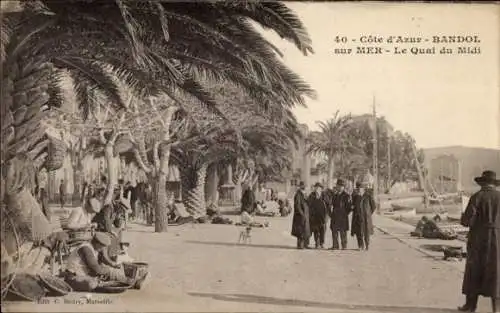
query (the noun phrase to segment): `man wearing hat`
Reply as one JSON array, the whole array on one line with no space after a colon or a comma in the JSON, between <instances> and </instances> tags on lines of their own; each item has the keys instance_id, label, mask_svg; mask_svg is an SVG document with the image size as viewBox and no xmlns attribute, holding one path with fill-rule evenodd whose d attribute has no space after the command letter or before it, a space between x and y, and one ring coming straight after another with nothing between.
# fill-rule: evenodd
<instances>
[{"instance_id":1,"label":"man wearing hat","mask_svg":"<svg viewBox=\"0 0 500 313\"><path fill-rule=\"evenodd\" d=\"M338 238L340 234L341 245L343 250L347 248L347 232L349 229L349 223L348 216L351 210L351 198L349 194L345 191L345 185L343 179L338 179L336 186L337 191L332 200L333 208L332 207L330 227L332 232L333 245L331 249L334 250L339 249L339 245Z\"/></svg>"},{"instance_id":2,"label":"man wearing hat","mask_svg":"<svg viewBox=\"0 0 500 313\"><path fill-rule=\"evenodd\" d=\"M376 208L375 202L371 194L364 191L367 186L367 183L356 182L356 188L353 193L352 201L353 212L351 226L351 236L356 236L359 250L368 250L370 241L369 239L373 232L372 214L373 214Z\"/></svg>"},{"instance_id":3,"label":"man wearing hat","mask_svg":"<svg viewBox=\"0 0 500 313\"><path fill-rule=\"evenodd\" d=\"M310 227L309 214L309 208L306 199L305 190L305 186L304 182L300 182L299 187L294 197L294 212L292 226L292 230L291 235L297 238L297 248L300 249L308 248L309 243L309 239L311 235Z\"/></svg>"},{"instance_id":4,"label":"man wearing hat","mask_svg":"<svg viewBox=\"0 0 500 313\"><path fill-rule=\"evenodd\" d=\"M492 171L484 171L480 177L476 177L475 181L481 188L479 191L472 195L464 213L461 218L461 224L469 228L467 244L467 259L463 281L462 292L466 297L466 303L457 309L464 312L474 312L477 306L478 296L491 297L493 312L497 313L500 312L500 198L500 192L496 189L500 184L500 180L496 178L496 173Z\"/></svg>"},{"instance_id":5,"label":"man wearing hat","mask_svg":"<svg viewBox=\"0 0 500 313\"><path fill-rule=\"evenodd\" d=\"M314 191L309 195L308 202L309 207L310 211L310 225L311 231L314 235L315 245L316 248L323 248L325 239L326 218L328 211L327 202L324 195L323 190L323 186L319 182L314 185Z\"/></svg>"},{"instance_id":6,"label":"man wearing hat","mask_svg":"<svg viewBox=\"0 0 500 313\"><path fill-rule=\"evenodd\" d=\"M121 280L125 283L132 283L132 280L127 279L123 274L123 277L114 277L110 267L105 266L99 262L99 255L106 254L107 247L111 244L111 239L106 233L97 232L94 236L91 242L83 242L73 250L67 260L65 280L75 291L91 291L97 287L100 279L108 279L112 277L116 279L122 278ZM119 269L120 266L116 264L111 264Z\"/></svg>"}]
</instances>

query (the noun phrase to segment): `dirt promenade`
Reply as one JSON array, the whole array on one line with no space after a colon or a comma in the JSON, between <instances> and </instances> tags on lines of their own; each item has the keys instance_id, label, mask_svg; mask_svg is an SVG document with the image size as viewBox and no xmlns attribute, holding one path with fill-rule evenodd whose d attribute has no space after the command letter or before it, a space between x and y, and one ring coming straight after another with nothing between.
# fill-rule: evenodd
<instances>
[{"instance_id":1,"label":"dirt promenade","mask_svg":"<svg viewBox=\"0 0 500 313\"><path fill-rule=\"evenodd\" d=\"M291 217L283 218L268 218L271 224L269 228L253 229L252 245L241 245L236 242L241 228L233 225L196 224L170 227L168 233L156 234L151 227L132 224L124 239L131 242L130 254L138 261L149 262L152 278L143 291L131 290L125 293L116 295L93 294L90 301L82 294L72 294L64 298L47 298L44 304L21 303L3 303L3 312L25 311L32 312L90 312L166 312L275 311L287 312L304 311L356 312L456 312L454 308L462 302L460 264L451 265L424 254L405 244L392 235L376 231L370 251L364 252L356 251L355 239L349 236L349 249L344 251L314 250L296 250L294 238L290 236ZM488 312L488 301L481 301L480 312ZM331 238L327 235L327 247L331 246Z\"/></svg>"}]
</instances>

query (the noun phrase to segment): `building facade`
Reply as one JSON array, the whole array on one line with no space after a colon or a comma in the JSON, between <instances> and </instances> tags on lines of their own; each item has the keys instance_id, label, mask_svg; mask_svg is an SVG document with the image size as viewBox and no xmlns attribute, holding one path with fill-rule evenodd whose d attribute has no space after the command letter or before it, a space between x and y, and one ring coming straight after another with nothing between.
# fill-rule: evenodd
<instances>
[{"instance_id":1,"label":"building facade","mask_svg":"<svg viewBox=\"0 0 500 313\"><path fill-rule=\"evenodd\" d=\"M428 171L429 180L434 190L438 193L453 193L459 191L471 192L477 190L478 186L474 181L474 177L481 175L482 171L487 170L492 170L500 174L500 149L494 149L478 148L458 146L445 147L424 149L425 159L425 165Z\"/></svg>"}]
</instances>

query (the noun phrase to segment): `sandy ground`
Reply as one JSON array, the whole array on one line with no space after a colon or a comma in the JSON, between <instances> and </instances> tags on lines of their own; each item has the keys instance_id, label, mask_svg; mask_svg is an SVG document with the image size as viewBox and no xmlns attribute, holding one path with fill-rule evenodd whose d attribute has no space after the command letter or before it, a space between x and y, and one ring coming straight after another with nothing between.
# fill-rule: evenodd
<instances>
[{"instance_id":1,"label":"sandy ground","mask_svg":"<svg viewBox=\"0 0 500 313\"><path fill-rule=\"evenodd\" d=\"M167 233L156 234L151 227L132 224L124 239L131 242L130 253L136 260L150 263L152 278L143 290L130 290L125 293L113 295L93 294L90 299L108 303L101 304L88 302L84 294L72 294L62 298L45 298L42 303L2 303L3 312L23 311L28 312L166 312L209 312L260 312L273 311L288 312L319 311L342 312L456 312L456 308L463 300L460 293L462 273L462 264L449 264L419 252L392 235L376 231L370 251L357 251L354 238L349 236L349 249L344 251L314 250L296 250L294 238L290 236L291 217L267 218L271 224L270 228L261 229L253 228L251 245L238 244L237 239L242 228L232 225L191 224L170 227ZM488 312L489 302L481 299L480 312ZM327 247L331 246L331 237L327 235Z\"/></svg>"}]
</instances>

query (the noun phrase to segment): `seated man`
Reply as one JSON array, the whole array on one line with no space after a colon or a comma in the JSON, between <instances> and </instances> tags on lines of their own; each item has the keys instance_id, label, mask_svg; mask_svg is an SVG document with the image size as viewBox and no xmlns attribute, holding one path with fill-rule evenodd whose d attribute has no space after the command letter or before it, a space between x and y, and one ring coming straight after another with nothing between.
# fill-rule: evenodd
<instances>
[{"instance_id":1,"label":"seated man","mask_svg":"<svg viewBox=\"0 0 500 313\"><path fill-rule=\"evenodd\" d=\"M84 242L72 251L67 261L65 280L75 291L91 291L98 287L100 281L105 280L113 280L118 281L132 285L134 282L134 278L127 278L119 265L108 261L106 257L101 257L107 254L107 248L111 243L110 237L103 233L96 233L91 242ZM113 268L118 270L112 270Z\"/></svg>"},{"instance_id":2,"label":"seated man","mask_svg":"<svg viewBox=\"0 0 500 313\"><path fill-rule=\"evenodd\" d=\"M122 234L122 230L121 225L123 221L123 216L121 213L120 203L113 200L112 204L108 204L104 205L100 211L96 214L92 220L92 222L96 224L96 231L108 233L111 237L111 243L108 248L110 256L114 258L121 252L120 246Z\"/></svg>"}]
</instances>

